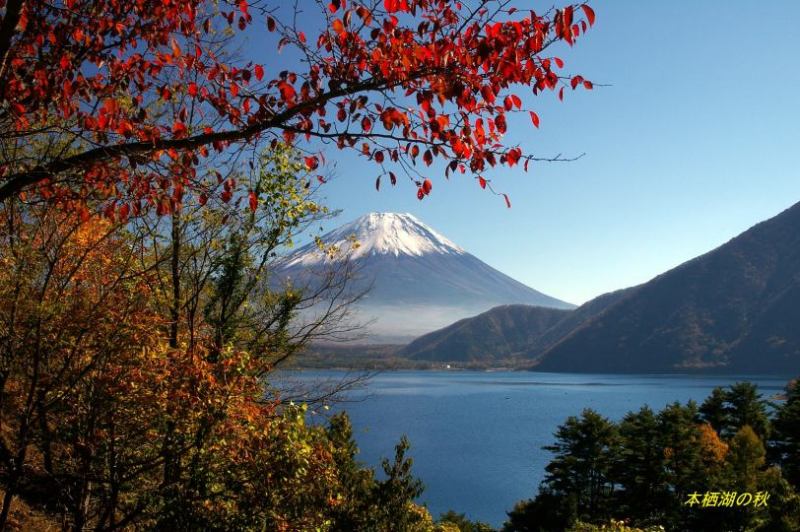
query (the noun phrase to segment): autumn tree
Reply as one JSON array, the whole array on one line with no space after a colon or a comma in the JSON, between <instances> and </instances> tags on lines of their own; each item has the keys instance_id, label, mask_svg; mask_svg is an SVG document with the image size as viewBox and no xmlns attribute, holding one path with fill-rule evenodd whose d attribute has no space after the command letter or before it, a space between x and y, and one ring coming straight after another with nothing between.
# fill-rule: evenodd
<instances>
[{"instance_id":1,"label":"autumn tree","mask_svg":"<svg viewBox=\"0 0 800 532\"><path fill-rule=\"evenodd\" d=\"M105 195L104 213L124 219L131 213L151 206L162 214L178 210L186 193L207 198L215 176L204 162L210 153L231 156L243 149L261 150L265 144L306 142L305 166L314 171L323 161L318 142L355 152L375 163L377 177L395 183L398 173L414 180L420 200L432 190L429 167L438 158L446 164L445 173L468 173L486 188L485 172L497 165L516 166L538 158L502 141L511 113L528 112L534 127L540 124L535 109L524 109L520 91L554 91L563 99L564 89L593 88L583 76L566 74L563 60L550 50L554 43L574 44L596 20L593 10L584 3L541 12L518 11L506 1L379 0L314 2L321 29L296 25L314 20L310 13L292 13L282 3L139 0L64 0L60 2L7 0L0 22L0 201L29 191L87 215L81 199L90 191ZM301 59L294 69L275 66L268 54L249 53L237 60L238 34L245 30L265 33L272 49L292 48ZM214 193L227 202L233 191L228 188Z\"/></svg>"},{"instance_id":2,"label":"autumn tree","mask_svg":"<svg viewBox=\"0 0 800 532\"><path fill-rule=\"evenodd\" d=\"M2 349L0 472L5 494L3 520L14 496L21 495L60 513L71 528L115 529L132 525L165 529L210 528L212 523L240 523L242 504L264 511L260 513L302 524L312 517L301 509L314 507L320 522L330 518L329 493L316 484L310 500L264 499L263 492L242 490L243 479L268 466L294 475L307 470L305 459L327 472L318 482L336 473L326 437L297 426L282 404L281 390L271 385L269 374L310 340L332 334L347 308L348 261L333 261L331 274L309 291L270 279L272 264L300 230L326 213L307 190L303 163L294 152L281 148L260 158L250 174L228 175L246 181L261 195L254 209L243 209L213 198L204 207L193 201L166 217L149 210L121 224L93 214L85 221L32 196L24 202L7 200L0 211L4 242L0 250L0 338ZM310 439L309 448L292 448L293 430ZM323 302L323 312L298 320L300 310ZM285 461L271 456L280 449ZM244 497L263 501L259 507Z\"/></svg>"},{"instance_id":3,"label":"autumn tree","mask_svg":"<svg viewBox=\"0 0 800 532\"><path fill-rule=\"evenodd\" d=\"M210 499L225 497L212 488L229 475L229 456L208 451L219 447L218 439L222 437L235 456L240 446L251 447L245 456L256 456L255 447L277 444L271 440L260 441L249 432L259 425L257 412L282 402L280 390L270 386L270 373L311 341L348 332L350 325L341 325L351 301L359 296L346 290L352 273L346 260L329 262L322 282L309 287L287 285L272 276L273 266L287 246L309 225L325 216L327 211L313 199L313 189L308 187L306 170L294 150L278 146L263 153L250 169L233 170L222 180L225 191L228 183L244 182L254 194L249 198L241 196L230 204L223 199L209 198L204 203L188 198L184 209L161 216L150 211L131 221L146 241L146 253L142 255L140 268L153 272L152 302L167 319L163 334L171 348L195 357L208 370L210 382L225 383L233 371L253 385L241 406L250 410L244 421L238 418L239 409L229 410L244 398L221 397L219 401L194 410L165 404L164 430L161 435L163 509L159 514L159 529L206 528L220 515L206 511ZM258 468L256 463L245 462L238 474L247 474L246 467ZM321 305L320 311L303 317L301 312ZM238 208L239 200L252 202L247 209ZM229 434L247 431L239 442Z\"/></svg>"},{"instance_id":4,"label":"autumn tree","mask_svg":"<svg viewBox=\"0 0 800 532\"><path fill-rule=\"evenodd\" d=\"M131 275L131 266L135 261L134 242L106 221L94 219L84 223L66 214L39 206L26 207L8 202L1 211L3 244L0 248L0 324L2 347L2 380L0 384L0 422L3 428L0 456L5 491L0 526L4 525L12 499L21 490L36 498L59 500L76 527L84 527L93 511L90 501L97 486L119 486L122 477L149 466L145 453L130 461L115 448L116 434L128 436L130 445L142 444L147 438L146 427L135 427L133 433L126 432L138 417L130 417L129 401L139 399L130 370L137 365L140 372L158 349L158 341L151 331L160 324L159 316L148 309L148 288L143 276ZM110 458L110 470L97 471L97 463ZM147 377L152 377L157 368L146 367ZM148 409L150 403L143 399L138 408ZM120 493L105 493L113 499Z\"/></svg>"}]
</instances>

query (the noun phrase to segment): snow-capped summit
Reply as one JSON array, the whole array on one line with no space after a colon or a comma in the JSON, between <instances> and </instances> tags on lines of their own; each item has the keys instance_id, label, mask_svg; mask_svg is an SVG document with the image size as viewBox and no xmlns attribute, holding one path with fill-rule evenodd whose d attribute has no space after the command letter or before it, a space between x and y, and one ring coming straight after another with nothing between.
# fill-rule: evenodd
<instances>
[{"instance_id":1,"label":"snow-capped summit","mask_svg":"<svg viewBox=\"0 0 800 532\"><path fill-rule=\"evenodd\" d=\"M356 311L362 322L368 322L372 341L404 341L449 324L459 319L478 314L498 305L518 303L558 308L573 308L569 304L532 289L486 264L410 214L388 213L370 213L323 235L321 239L325 246L338 248L341 256L345 255L357 266L358 276L350 285L356 290L369 288L368 295L358 303ZM275 277L303 285L304 280L327 268L331 258L313 242L296 250L278 264Z\"/></svg>"},{"instance_id":2,"label":"snow-capped summit","mask_svg":"<svg viewBox=\"0 0 800 532\"><path fill-rule=\"evenodd\" d=\"M369 213L326 234L321 237L326 246L336 246L351 259L357 259L371 255L420 256L427 254L464 254L464 250L411 214L407 213ZM299 249L288 258L287 266L316 264L325 259L324 254L312 243Z\"/></svg>"}]
</instances>

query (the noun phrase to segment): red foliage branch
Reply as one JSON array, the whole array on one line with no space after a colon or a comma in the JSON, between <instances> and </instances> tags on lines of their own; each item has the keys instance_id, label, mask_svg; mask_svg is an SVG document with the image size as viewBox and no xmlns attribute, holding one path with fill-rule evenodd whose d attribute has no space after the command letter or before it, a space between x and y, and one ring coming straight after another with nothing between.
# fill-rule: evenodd
<instances>
[{"instance_id":1,"label":"red foliage branch","mask_svg":"<svg viewBox=\"0 0 800 532\"><path fill-rule=\"evenodd\" d=\"M593 88L583 77L559 75L564 61L544 53L551 43L564 40L570 45L594 23L594 12L586 5L569 6L540 15L508 8L505 0L477 2L477 6L442 0L387 0L365 4L343 0L330 1L323 15L327 25L315 39L309 40L300 28L278 21L265 6L251 6L244 0L232 5L201 0L0 0L5 9L0 27L0 201L32 189L55 201L88 190L138 207L142 200L165 211L178 208L185 190L198 189L197 168L212 148L221 154L236 144L323 139L342 149L352 149L381 166L380 175L396 176L386 168L392 162L414 176L423 198L431 189L414 167L419 161L428 167L438 158L447 161L446 174L455 171L481 173L489 166L516 164L536 159L517 147L503 145L508 113L523 111L521 98L512 91L523 87L535 93L557 89L561 98L565 86ZM305 59L302 70L271 72L269 64L232 62L225 53L231 30L245 30L250 24L276 34L278 47L295 46ZM167 167L171 176L140 169L142 163ZM317 153L305 159L310 170L323 162ZM539 116L529 109L534 127L539 127ZM264 15L264 22L253 22L256 11ZM37 144L35 153L24 147Z\"/></svg>"}]
</instances>

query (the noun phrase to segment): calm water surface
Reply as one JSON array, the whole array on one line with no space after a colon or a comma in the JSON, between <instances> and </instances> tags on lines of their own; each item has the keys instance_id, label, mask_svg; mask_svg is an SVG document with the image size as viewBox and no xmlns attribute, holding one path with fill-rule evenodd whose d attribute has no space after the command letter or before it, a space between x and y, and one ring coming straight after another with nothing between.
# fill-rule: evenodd
<instances>
[{"instance_id":1,"label":"calm water surface","mask_svg":"<svg viewBox=\"0 0 800 532\"><path fill-rule=\"evenodd\" d=\"M372 377L364 388L347 394L352 401L336 406L349 412L361 452L360 461L379 469L380 458L393 456L393 447L404 433L410 438L415 474L424 481L426 489L421 498L434 517L451 508L499 527L515 502L534 496L551 456L540 447L553 443L553 432L568 416L578 414L587 406L614 420L646 404L656 410L674 401L703 400L715 386L726 386L742 379L757 383L766 398L782 390L788 379L770 376L596 375L517 372L403 371L382 373ZM344 372L318 371L283 375L284 379L300 383L333 382L347 377Z\"/></svg>"}]
</instances>

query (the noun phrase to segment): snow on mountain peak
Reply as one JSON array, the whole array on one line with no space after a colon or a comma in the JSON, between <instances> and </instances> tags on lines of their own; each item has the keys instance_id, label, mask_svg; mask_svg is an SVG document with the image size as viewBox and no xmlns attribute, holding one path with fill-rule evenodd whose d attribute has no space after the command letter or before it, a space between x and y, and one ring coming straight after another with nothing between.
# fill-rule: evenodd
<instances>
[{"instance_id":1,"label":"snow on mountain peak","mask_svg":"<svg viewBox=\"0 0 800 532\"><path fill-rule=\"evenodd\" d=\"M345 251L350 259L355 259L371 255L420 256L428 254L464 254L464 250L448 239L428 226L410 213L369 213L322 236L325 246L335 246ZM306 265L320 262L325 257L313 243L301 248L287 258L287 265ZM351 245L353 237L357 245Z\"/></svg>"}]
</instances>

